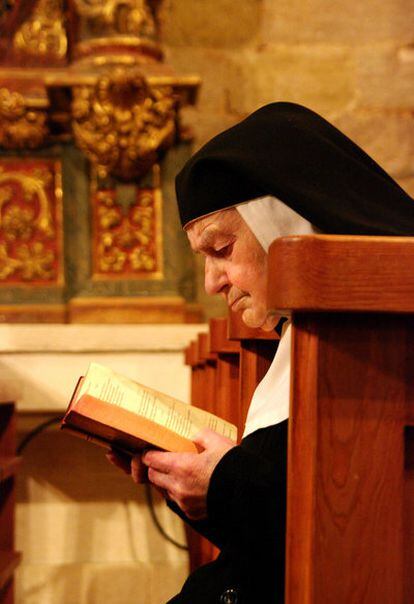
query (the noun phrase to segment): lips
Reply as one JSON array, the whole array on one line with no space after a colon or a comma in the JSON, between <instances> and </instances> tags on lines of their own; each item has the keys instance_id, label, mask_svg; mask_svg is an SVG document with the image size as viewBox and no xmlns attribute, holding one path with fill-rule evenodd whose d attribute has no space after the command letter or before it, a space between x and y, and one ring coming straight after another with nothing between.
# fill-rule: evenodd
<instances>
[{"instance_id":1,"label":"lips","mask_svg":"<svg viewBox=\"0 0 414 604\"><path fill-rule=\"evenodd\" d=\"M242 295L235 299L233 302L229 303L229 306L232 311L235 311L240 310L244 303L245 298L247 297L246 295Z\"/></svg>"}]
</instances>

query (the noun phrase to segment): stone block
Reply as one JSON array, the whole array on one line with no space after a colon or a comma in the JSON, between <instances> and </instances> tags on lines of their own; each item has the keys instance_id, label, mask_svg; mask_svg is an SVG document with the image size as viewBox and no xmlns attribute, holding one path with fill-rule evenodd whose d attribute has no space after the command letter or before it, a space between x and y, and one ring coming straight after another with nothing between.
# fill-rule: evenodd
<instances>
[{"instance_id":1,"label":"stone block","mask_svg":"<svg viewBox=\"0 0 414 604\"><path fill-rule=\"evenodd\" d=\"M235 119L242 117L264 104L278 100L287 100L306 104L319 111L334 111L343 110L353 100L354 86L354 70L353 55L351 51L338 47L314 47L264 46L259 48L234 51L203 49L170 49L168 57L177 72L193 71L203 79L197 108L200 113L222 114L227 113Z\"/></svg>"},{"instance_id":2,"label":"stone block","mask_svg":"<svg viewBox=\"0 0 414 604\"><path fill-rule=\"evenodd\" d=\"M264 0L262 8L261 41L293 44L326 43L351 45L394 41L398 44L410 43L413 39L414 3L409 0L366 0L362 2L344 2L340 0Z\"/></svg>"},{"instance_id":3,"label":"stone block","mask_svg":"<svg viewBox=\"0 0 414 604\"><path fill-rule=\"evenodd\" d=\"M414 53L408 48L403 47L399 49L387 46L385 47L373 47L360 49L356 57L356 92L358 103L363 106L374 108L390 108L399 109L403 108L412 109L414 105Z\"/></svg>"},{"instance_id":4,"label":"stone block","mask_svg":"<svg viewBox=\"0 0 414 604\"><path fill-rule=\"evenodd\" d=\"M155 565L169 561L187 563L187 554L166 541L155 528L147 505L143 486L136 486L131 479L108 463L101 448L54 430L50 430L38 436L25 459L18 482L16 518L16 548L23 552L23 564L70 564L82 561L106 564L118 561L130 562L137 561ZM155 493L154 498L163 526L178 542L185 543L185 536L182 521L166 507Z\"/></svg>"},{"instance_id":5,"label":"stone block","mask_svg":"<svg viewBox=\"0 0 414 604\"><path fill-rule=\"evenodd\" d=\"M109 464L100 448L50 429L38 436L25 457L18 483L16 518L16 549L24 553L17 580L18 602L22 604L111 604L128 604L135 602L150 604L167 601L181 587L188 571L188 554L165 540L155 527L147 505L143 486L136 486L130 478ZM162 526L177 542L186 543L183 522L168 509L158 493L154 492L154 503Z\"/></svg>"},{"instance_id":6,"label":"stone block","mask_svg":"<svg viewBox=\"0 0 414 604\"><path fill-rule=\"evenodd\" d=\"M220 113L209 110L202 110L198 108L189 108L182 112L183 122L189 128L193 135L194 139L191 148L193 154L200 147L210 139L224 130L234 125L241 117L235 114L220 112Z\"/></svg>"},{"instance_id":7,"label":"stone block","mask_svg":"<svg viewBox=\"0 0 414 604\"><path fill-rule=\"evenodd\" d=\"M200 114L210 113L221 114L227 110L227 98L228 82L233 80L233 72L235 68L235 62L234 55L238 55L233 51L225 50L221 49L180 47L176 48L171 47L167 49L167 59L174 68L177 73L184 74L196 74L200 77L202 82L197 103L197 109Z\"/></svg>"},{"instance_id":8,"label":"stone block","mask_svg":"<svg viewBox=\"0 0 414 604\"><path fill-rule=\"evenodd\" d=\"M226 94L229 111L240 115L247 114L265 104L276 101L289 101L301 103L323 113L338 112L343 111L353 101L354 87L354 68L352 54L342 48L322 47L301 47L273 46L263 48L261 52L246 51L233 56L233 70L228 70L231 75L226 83L227 90Z\"/></svg>"},{"instance_id":9,"label":"stone block","mask_svg":"<svg viewBox=\"0 0 414 604\"><path fill-rule=\"evenodd\" d=\"M234 2L234 0L196 0L169 0L164 6L161 14L162 20L162 39L165 44L175 46L186 46L218 48L232 48L236 46L244 45L256 40L260 24L260 0L252 0L240 2Z\"/></svg>"},{"instance_id":10,"label":"stone block","mask_svg":"<svg viewBox=\"0 0 414 604\"><path fill-rule=\"evenodd\" d=\"M336 122L337 126L369 154L392 176L398 180L414 173L414 115L409 111L385 111L381 110L373 111L360 111L344 113Z\"/></svg>"},{"instance_id":11,"label":"stone block","mask_svg":"<svg viewBox=\"0 0 414 604\"><path fill-rule=\"evenodd\" d=\"M16 583L16 604L103 604L130 604L134 601L138 604L157 604L169 600L180 588L187 575L187 569L182 565L169 566L163 565L153 568L144 563L118 563L109 564L34 564L19 568Z\"/></svg>"}]
</instances>

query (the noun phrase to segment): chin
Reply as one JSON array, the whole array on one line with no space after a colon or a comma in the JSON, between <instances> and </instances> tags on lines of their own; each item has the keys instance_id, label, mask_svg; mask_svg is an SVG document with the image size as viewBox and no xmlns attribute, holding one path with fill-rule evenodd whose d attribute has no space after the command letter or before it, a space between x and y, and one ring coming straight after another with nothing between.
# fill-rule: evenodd
<instances>
[{"instance_id":1,"label":"chin","mask_svg":"<svg viewBox=\"0 0 414 604\"><path fill-rule=\"evenodd\" d=\"M264 331L272 331L276 326L279 320L279 317L274 315L270 315L266 312L256 312L252 309L247 309L242 312L242 320L249 328L260 329Z\"/></svg>"},{"instance_id":2,"label":"chin","mask_svg":"<svg viewBox=\"0 0 414 604\"><path fill-rule=\"evenodd\" d=\"M266 332L268 332L273 331L276 327L279 321L279 317L271 317L266 320L263 325L260 326L260 329Z\"/></svg>"}]
</instances>

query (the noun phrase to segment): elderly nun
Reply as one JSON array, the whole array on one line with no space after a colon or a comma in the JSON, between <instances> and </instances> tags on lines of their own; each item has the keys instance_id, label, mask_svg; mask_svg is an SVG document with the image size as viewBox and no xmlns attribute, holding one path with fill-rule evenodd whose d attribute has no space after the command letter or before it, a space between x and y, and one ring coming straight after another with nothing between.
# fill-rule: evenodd
<instances>
[{"instance_id":1,"label":"elderly nun","mask_svg":"<svg viewBox=\"0 0 414 604\"><path fill-rule=\"evenodd\" d=\"M260 109L236 125L212 139L189 160L175 180L181 221L193 250L205 257L205 286L208 293L223 295L232 311L240 312L246 325L267 330L276 328L276 319L266 309L267 254L270 243L279 236L315 233L370 235L414 235L414 202L390 176L353 142L324 119L309 109L292 103L274 103ZM171 600L171 604L274 604L284 602L284 565L287 427L289 410L289 391L290 329L286 323L275 359L252 399L242 441L238 446L211 431L201 431L196 440L202 452L197 455L149 451L142 457L151 482L163 491L171 508L221 549L217 560L196 570L187 580L180 593ZM138 477L139 459L132 462L132 476ZM278 267L273 267L276 280Z\"/></svg>"}]
</instances>

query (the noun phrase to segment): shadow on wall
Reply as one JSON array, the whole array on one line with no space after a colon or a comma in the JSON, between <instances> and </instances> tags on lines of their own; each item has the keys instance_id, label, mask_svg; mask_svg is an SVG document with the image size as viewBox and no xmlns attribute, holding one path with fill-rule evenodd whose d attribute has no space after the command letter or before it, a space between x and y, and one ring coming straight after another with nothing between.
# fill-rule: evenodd
<instances>
[{"instance_id":1,"label":"shadow on wall","mask_svg":"<svg viewBox=\"0 0 414 604\"><path fill-rule=\"evenodd\" d=\"M144 604L162 604L178 591L188 572L188 558L186 553L166 542L153 526L145 498L144 487L135 485L130 478L110 465L105 458L103 449L52 428L35 438L26 449L18 481L17 546L23 553L23 562L17 577L17 590L22 596L16 600L20 604L103 604L130 604L135 601ZM181 521L167 508L159 495L153 494L158 517L168 534L181 543L186 542Z\"/></svg>"}]
</instances>

